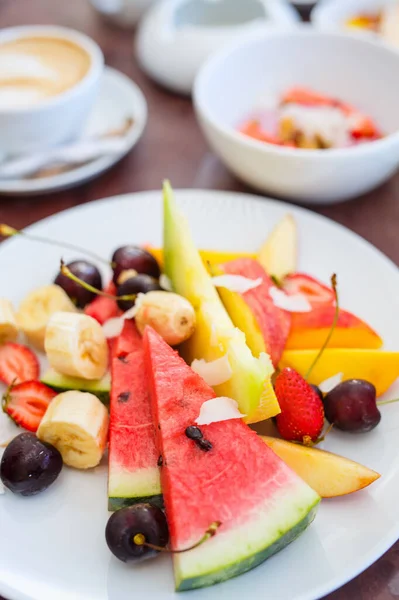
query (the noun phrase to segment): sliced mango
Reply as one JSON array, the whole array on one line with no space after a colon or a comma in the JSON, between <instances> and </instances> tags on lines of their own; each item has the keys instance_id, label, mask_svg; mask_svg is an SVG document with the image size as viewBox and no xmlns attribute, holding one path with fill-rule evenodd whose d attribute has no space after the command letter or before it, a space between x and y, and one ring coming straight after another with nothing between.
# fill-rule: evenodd
<instances>
[{"instance_id":1,"label":"sliced mango","mask_svg":"<svg viewBox=\"0 0 399 600\"><path fill-rule=\"evenodd\" d=\"M338 349L326 349L313 369L309 378L310 383L317 385L337 373L343 373L343 380L352 379L363 379L372 383L376 388L378 397L386 392L399 376L399 352L369 349L358 349L340 348ZM319 350L289 350L285 351L280 362L280 368L291 367L304 376L315 358Z\"/></svg>"},{"instance_id":2,"label":"sliced mango","mask_svg":"<svg viewBox=\"0 0 399 600\"><path fill-rule=\"evenodd\" d=\"M315 307L310 313L293 313L291 319L291 331L287 342L286 349L291 350L319 349L325 341L329 333L334 319L335 311L335 306L326 305L326 306ZM329 348L360 348L376 349L381 348L383 342L379 335L366 323L348 311L340 310L338 321L328 345Z\"/></svg>"}]
</instances>

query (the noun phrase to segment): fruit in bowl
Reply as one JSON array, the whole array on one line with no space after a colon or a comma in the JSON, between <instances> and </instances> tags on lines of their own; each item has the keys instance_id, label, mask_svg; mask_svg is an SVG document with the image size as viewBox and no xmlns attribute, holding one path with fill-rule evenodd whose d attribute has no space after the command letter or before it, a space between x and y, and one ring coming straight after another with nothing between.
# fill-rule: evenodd
<instances>
[{"instance_id":1,"label":"fruit in bowl","mask_svg":"<svg viewBox=\"0 0 399 600\"><path fill-rule=\"evenodd\" d=\"M318 31L314 28L299 28L294 31L277 31L241 41L227 51L216 54L201 69L194 86L194 102L200 125L211 148L233 174L253 188L269 196L284 198L309 204L329 204L357 197L386 181L398 168L399 123L392 98L398 99L399 90L394 81L399 62L398 54L392 49L359 36L345 36L338 32ZM290 111L283 123L282 131L266 117L260 127L255 122L255 134L250 136L238 131L244 119L257 119L257 106L264 114L265 98L269 99L272 114L283 93L301 84L313 91L319 105L310 108L292 103L284 105L284 111ZM362 116L352 128L352 120L343 110L353 106ZM359 70L359 64L368 64L368 71ZM340 108L334 107L331 98L337 98ZM310 59L318 56L317 64ZM299 78L298 63L302 67Z\"/></svg>"},{"instance_id":2,"label":"fruit in bowl","mask_svg":"<svg viewBox=\"0 0 399 600\"><path fill-rule=\"evenodd\" d=\"M238 131L245 135L262 142L295 148L315 150L350 147L380 139L382 135L378 127L371 118L349 104L330 96L322 94L310 89L297 86L284 91L273 108L260 108L252 115L238 126Z\"/></svg>"}]
</instances>

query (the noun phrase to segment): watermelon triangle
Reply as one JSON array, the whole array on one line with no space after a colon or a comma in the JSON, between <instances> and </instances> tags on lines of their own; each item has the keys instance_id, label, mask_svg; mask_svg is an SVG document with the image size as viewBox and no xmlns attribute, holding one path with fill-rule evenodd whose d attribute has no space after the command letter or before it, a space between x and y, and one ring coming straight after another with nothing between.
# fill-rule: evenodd
<instances>
[{"instance_id":1,"label":"watermelon triangle","mask_svg":"<svg viewBox=\"0 0 399 600\"><path fill-rule=\"evenodd\" d=\"M109 451L109 479L108 483L109 511L140 502L151 502L155 504L162 505L159 469L157 465L158 458L148 385L144 362L143 341L132 320L126 321L122 332L113 345L111 368L111 376L112 382L110 402Z\"/></svg>"},{"instance_id":2,"label":"watermelon triangle","mask_svg":"<svg viewBox=\"0 0 399 600\"><path fill-rule=\"evenodd\" d=\"M193 589L213 584L238 575L256 566L297 537L312 521L320 498L270 450L258 436L239 419L216 423L201 427L204 438L209 440L214 448L206 453L184 434L186 427L194 424L203 402L216 396L213 391L153 329L147 328L144 335L145 357L150 378L151 396L159 447L163 460L161 479L165 506L170 530L171 546L174 550L182 550L197 542L213 522L218 521L222 523L216 535L198 548L174 556L176 590Z\"/></svg>"}]
</instances>

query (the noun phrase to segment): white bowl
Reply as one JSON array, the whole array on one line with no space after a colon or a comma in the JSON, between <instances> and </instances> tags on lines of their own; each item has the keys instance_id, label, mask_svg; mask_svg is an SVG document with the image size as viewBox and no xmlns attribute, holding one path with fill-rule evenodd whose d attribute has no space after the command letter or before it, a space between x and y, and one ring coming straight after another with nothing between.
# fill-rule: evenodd
<instances>
[{"instance_id":1,"label":"white bowl","mask_svg":"<svg viewBox=\"0 0 399 600\"><path fill-rule=\"evenodd\" d=\"M331 203L352 198L373 189L391 176L399 165L399 52L380 43L339 33L319 33L306 25L293 32L272 32L235 45L210 59L201 70L194 86L194 99L197 115L207 140L215 152L237 177L260 191L297 201L312 203ZM254 140L236 131L237 124L251 112L261 98L268 94L274 97L293 85L302 85L339 98L350 103L374 117L384 133L388 135L383 139L355 147L325 150L301 150L271 145Z\"/></svg>"},{"instance_id":2,"label":"white bowl","mask_svg":"<svg viewBox=\"0 0 399 600\"><path fill-rule=\"evenodd\" d=\"M341 30L352 31L345 27L345 22L350 18L362 13L375 13L387 6L389 3L394 4L397 0L319 0L317 6L312 10L311 17L311 22L315 27L324 31ZM353 32L377 38L377 34L371 31L358 29Z\"/></svg>"},{"instance_id":3,"label":"white bowl","mask_svg":"<svg viewBox=\"0 0 399 600\"><path fill-rule=\"evenodd\" d=\"M160 84L174 91L190 95L195 77L203 62L214 52L241 36L252 35L273 27L285 27L295 25L299 20L299 15L286 0L191 0L164 0L150 9L140 24L136 40L136 54L141 67L148 75Z\"/></svg>"},{"instance_id":4,"label":"white bowl","mask_svg":"<svg viewBox=\"0 0 399 600\"><path fill-rule=\"evenodd\" d=\"M61 94L44 100L30 106L16 107L0 107L0 154L6 154L29 153L51 147L76 137L80 132L94 104L97 94L104 64L103 54L97 44L88 37L74 30L56 26L24 26L5 29L0 32L0 44L9 41L23 37L55 37L69 40L86 50L92 60L88 71L81 81Z\"/></svg>"}]
</instances>

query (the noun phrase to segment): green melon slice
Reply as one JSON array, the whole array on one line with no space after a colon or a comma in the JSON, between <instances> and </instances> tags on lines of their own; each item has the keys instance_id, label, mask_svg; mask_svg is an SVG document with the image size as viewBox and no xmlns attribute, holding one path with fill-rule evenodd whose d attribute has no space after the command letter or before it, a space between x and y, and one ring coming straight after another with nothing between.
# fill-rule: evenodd
<instances>
[{"instance_id":1,"label":"green melon slice","mask_svg":"<svg viewBox=\"0 0 399 600\"><path fill-rule=\"evenodd\" d=\"M215 536L196 549L173 555L176 589L180 591L208 586L241 574L253 568L294 540L313 520L320 497L305 483L240 419L225 421L201 427L203 436L212 443L213 449L206 453L184 434L186 427L194 424L203 402L215 397L213 390L151 329L147 328L144 337L145 358L150 376L151 392L159 449L163 459L161 477L164 500L169 525L172 550L182 550L198 542L212 523L219 520L222 524Z\"/></svg>"},{"instance_id":2,"label":"green melon slice","mask_svg":"<svg viewBox=\"0 0 399 600\"><path fill-rule=\"evenodd\" d=\"M280 409L270 379L274 369L269 356L264 353L258 357L253 356L246 342L244 333L235 327L222 303L197 249L194 244L187 221L177 206L170 186L167 182L164 187L164 249L165 271L172 283L175 291L188 299L196 311L196 328L194 334L181 348L181 352L189 365L195 359L204 359L209 362L227 355L232 371L232 376L228 381L214 388L217 396L227 396L237 401L242 413L246 415L247 422L252 423L270 418L279 413Z\"/></svg>"},{"instance_id":3,"label":"green melon slice","mask_svg":"<svg viewBox=\"0 0 399 600\"><path fill-rule=\"evenodd\" d=\"M148 387L148 382L145 371L142 339L132 321L126 321L123 332L114 345L111 371L112 375L112 385L110 407L109 453L109 479L108 484L109 510L114 510L140 502L150 502L162 507L162 500L159 469L157 465L158 460Z\"/></svg>"},{"instance_id":4,"label":"green melon slice","mask_svg":"<svg viewBox=\"0 0 399 600\"><path fill-rule=\"evenodd\" d=\"M64 375L51 368L50 367L41 378L42 383L60 393L70 390L75 390L92 393L100 399L104 404L108 406L111 386L111 377L108 371L101 380L87 380Z\"/></svg>"}]
</instances>

